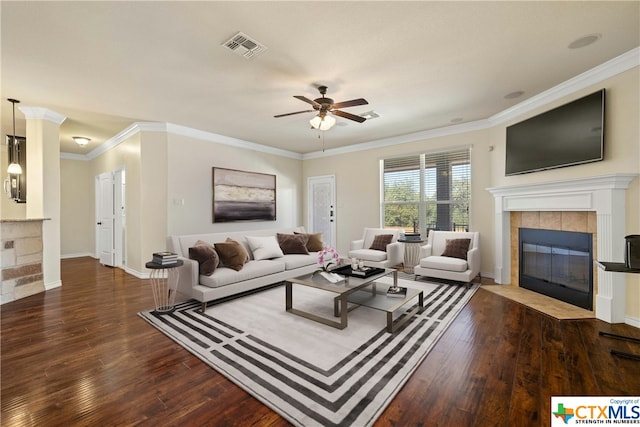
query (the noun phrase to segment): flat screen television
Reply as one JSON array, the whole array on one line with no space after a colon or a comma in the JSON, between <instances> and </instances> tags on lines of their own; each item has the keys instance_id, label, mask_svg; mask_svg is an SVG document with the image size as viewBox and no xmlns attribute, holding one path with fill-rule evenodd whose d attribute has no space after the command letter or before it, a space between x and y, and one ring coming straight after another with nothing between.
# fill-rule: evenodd
<instances>
[{"instance_id":1,"label":"flat screen television","mask_svg":"<svg viewBox=\"0 0 640 427\"><path fill-rule=\"evenodd\" d=\"M604 160L604 113L605 89L596 92L506 128L506 152L505 175L514 175Z\"/></svg>"}]
</instances>

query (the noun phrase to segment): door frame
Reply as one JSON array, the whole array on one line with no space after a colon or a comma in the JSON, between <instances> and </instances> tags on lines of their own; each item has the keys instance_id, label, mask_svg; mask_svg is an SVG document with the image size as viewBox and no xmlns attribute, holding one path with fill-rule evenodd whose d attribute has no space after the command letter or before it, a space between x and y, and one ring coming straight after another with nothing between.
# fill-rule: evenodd
<instances>
[{"instance_id":1,"label":"door frame","mask_svg":"<svg viewBox=\"0 0 640 427\"><path fill-rule=\"evenodd\" d=\"M329 246L335 247L337 244L337 232L336 221L337 217L336 196L336 187L335 183L336 179L335 175L322 175L322 176L307 177L307 223L309 227L309 232L316 232L318 231L313 229L315 208L313 204L313 193L312 188L314 184L325 183L329 183L331 190L331 196L330 209L333 211L329 214L331 218L330 223L330 236L323 236L324 242Z\"/></svg>"},{"instance_id":2,"label":"door frame","mask_svg":"<svg viewBox=\"0 0 640 427\"><path fill-rule=\"evenodd\" d=\"M114 267L124 268L126 263L126 228L122 216L122 211L126 211L126 198L124 197L125 173L125 168L122 166L112 171L102 173L94 176L94 186L95 200L94 207L95 253L95 258L100 259L101 246L99 221L100 223L100 206L102 195L100 183L100 177L105 174L110 174L114 185L112 193L113 198L112 202L114 209L113 234L113 251Z\"/></svg>"}]
</instances>

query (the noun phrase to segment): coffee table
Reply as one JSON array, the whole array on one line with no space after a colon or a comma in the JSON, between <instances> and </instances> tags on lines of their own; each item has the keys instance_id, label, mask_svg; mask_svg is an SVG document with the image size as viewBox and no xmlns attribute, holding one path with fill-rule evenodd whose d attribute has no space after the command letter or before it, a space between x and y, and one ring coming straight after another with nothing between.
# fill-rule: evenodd
<instances>
[{"instance_id":1,"label":"coffee table","mask_svg":"<svg viewBox=\"0 0 640 427\"><path fill-rule=\"evenodd\" d=\"M386 292L389 284L378 284L376 280L393 273L394 284L397 285L397 270L391 269L385 269L380 273L364 278L346 276L344 281L333 283L318 274L310 274L290 279L285 282L285 300L286 311L299 316L339 329L347 328L349 311L362 305L379 310L385 311L387 315L387 332L393 332L409 319L423 307L423 291L414 289L407 289L406 297L387 297ZM340 317L339 322L316 314L301 310L293 307L293 284L300 286L306 286L339 294L334 299L334 317ZM418 297L418 305L408 312L404 318L399 321L393 322L393 313L415 297ZM348 303L356 304L350 310ZM385 288L378 291L377 285Z\"/></svg>"}]
</instances>

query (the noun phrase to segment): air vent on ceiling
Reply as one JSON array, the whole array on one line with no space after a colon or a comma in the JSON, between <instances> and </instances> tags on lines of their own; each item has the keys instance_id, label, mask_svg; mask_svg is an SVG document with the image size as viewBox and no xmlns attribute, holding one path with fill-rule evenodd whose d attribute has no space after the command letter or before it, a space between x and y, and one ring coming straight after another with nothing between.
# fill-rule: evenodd
<instances>
[{"instance_id":1,"label":"air vent on ceiling","mask_svg":"<svg viewBox=\"0 0 640 427\"><path fill-rule=\"evenodd\" d=\"M362 117L363 117L368 120L373 120L371 119L379 118L380 116L378 113L372 110L361 114L359 115Z\"/></svg>"},{"instance_id":2,"label":"air vent on ceiling","mask_svg":"<svg viewBox=\"0 0 640 427\"><path fill-rule=\"evenodd\" d=\"M247 35L241 32L239 32L234 36L222 45L235 53L248 59L250 59L267 50L267 47L256 41Z\"/></svg>"}]
</instances>

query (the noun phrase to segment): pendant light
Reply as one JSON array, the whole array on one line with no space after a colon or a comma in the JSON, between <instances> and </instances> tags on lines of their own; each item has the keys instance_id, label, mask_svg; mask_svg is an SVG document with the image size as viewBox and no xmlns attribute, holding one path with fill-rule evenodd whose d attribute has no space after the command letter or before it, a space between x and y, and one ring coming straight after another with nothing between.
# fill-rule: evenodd
<instances>
[{"instance_id":1,"label":"pendant light","mask_svg":"<svg viewBox=\"0 0 640 427\"><path fill-rule=\"evenodd\" d=\"M16 137L15 122L15 104L21 101L14 99L9 99L7 100L13 104L13 133L12 137L13 141L13 146L12 146L14 157L13 162L8 166L7 173L12 174L22 174L22 168L19 162L19 158L16 159L16 157L19 157L19 150L17 150L18 141Z\"/></svg>"}]
</instances>

